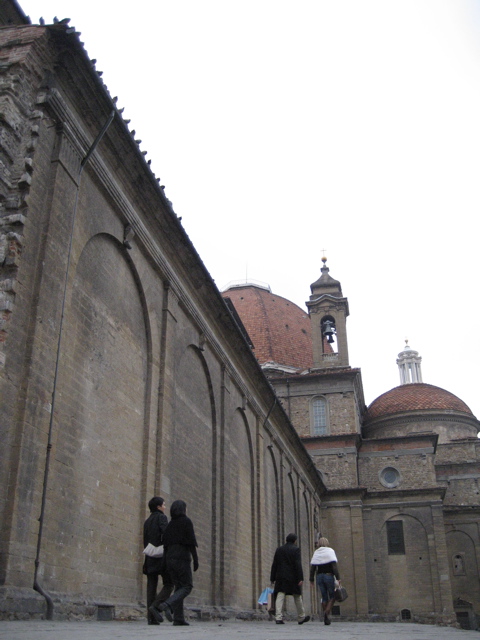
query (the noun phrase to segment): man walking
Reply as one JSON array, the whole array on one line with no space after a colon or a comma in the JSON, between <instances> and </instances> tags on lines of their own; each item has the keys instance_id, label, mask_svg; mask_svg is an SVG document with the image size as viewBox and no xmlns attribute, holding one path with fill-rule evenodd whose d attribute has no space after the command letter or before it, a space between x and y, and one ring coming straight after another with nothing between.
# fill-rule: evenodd
<instances>
[{"instance_id":1,"label":"man walking","mask_svg":"<svg viewBox=\"0 0 480 640\"><path fill-rule=\"evenodd\" d=\"M286 595L292 595L294 599L298 617L298 624L302 624L310 620L310 616L305 616L305 612L302 597L303 574L300 550L296 544L297 538L296 534L291 533L286 536L286 544L276 549L271 571L270 581L275 584L274 590L276 594L275 614L276 624L284 624L283 617L283 607Z\"/></svg>"}]
</instances>

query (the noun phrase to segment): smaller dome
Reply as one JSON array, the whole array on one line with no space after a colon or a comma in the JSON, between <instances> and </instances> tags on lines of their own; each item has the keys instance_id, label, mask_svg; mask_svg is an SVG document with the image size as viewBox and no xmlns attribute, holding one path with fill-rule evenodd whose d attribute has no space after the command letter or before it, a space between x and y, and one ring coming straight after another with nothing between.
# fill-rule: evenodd
<instances>
[{"instance_id":1,"label":"smaller dome","mask_svg":"<svg viewBox=\"0 0 480 640\"><path fill-rule=\"evenodd\" d=\"M399 413L419 411L454 411L473 415L468 406L455 395L441 388L424 383L412 383L398 386L383 394L373 401L368 408L365 417L365 422Z\"/></svg>"}]
</instances>

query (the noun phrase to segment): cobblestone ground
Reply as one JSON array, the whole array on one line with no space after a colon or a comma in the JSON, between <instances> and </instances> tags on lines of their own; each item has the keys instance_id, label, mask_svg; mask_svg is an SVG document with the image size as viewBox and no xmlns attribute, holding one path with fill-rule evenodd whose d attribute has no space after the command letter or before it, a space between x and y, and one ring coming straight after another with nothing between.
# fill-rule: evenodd
<instances>
[{"instance_id":1,"label":"cobblestone ground","mask_svg":"<svg viewBox=\"0 0 480 640\"><path fill-rule=\"evenodd\" d=\"M228 621L224 622L193 622L187 627L174 627L167 622L159 626L149 626L144 622L91 622L1 621L0 626L0 640L148 640L160 637L170 640L190 639L209 640L312 640L316 638L326 640L480 640L480 632L425 625L405 623L361 623L337 622L327 627L318 621L310 622L300 626L295 622L289 622L281 626L271 622Z\"/></svg>"}]
</instances>

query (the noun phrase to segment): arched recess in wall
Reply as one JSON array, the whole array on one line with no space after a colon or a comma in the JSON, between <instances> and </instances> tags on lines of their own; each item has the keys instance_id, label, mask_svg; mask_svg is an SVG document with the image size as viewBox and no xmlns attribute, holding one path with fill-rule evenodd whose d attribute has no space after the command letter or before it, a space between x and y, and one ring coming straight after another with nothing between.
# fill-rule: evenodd
<instances>
[{"instance_id":1,"label":"arched recess in wall","mask_svg":"<svg viewBox=\"0 0 480 640\"><path fill-rule=\"evenodd\" d=\"M147 413L151 373L151 349L145 301L140 281L125 251L114 237L99 233L87 242L77 263L70 296L67 301L57 390L56 423L48 505L54 505L54 513L47 507L45 538L55 542L45 562L46 572L54 574L46 582L46 588L81 595L83 599L133 601L141 596L141 561L139 557L140 529L145 510L145 450L148 433Z\"/></svg>"},{"instance_id":2,"label":"arched recess in wall","mask_svg":"<svg viewBox=\"0 0 480 640\"><path fill-rule=\"evenodd\" d=\"M162 483L168 482L171 500L182 499L187 503L187 515L192 519L197 536L200 569L195 573L195 589L190 598L193 603L208 604L215 603L216 583L216 556L215 549L216 511L216 474L215 455L217 443L216 432L216 411L211 376L203 354L196 346L191 345L186 348L176 364L175 375L174 410L173 423L165 426L166 435L162 447Z\"/></svg>"},{"instance_id":3,"label":"arched recess in wall","mask_svg":"<svg viewBox=\"0 0 480 640\"><path fill-rule=\"evenodd\" d=\"M431 557L427 531L423 523L418 519L408 514L402 513L386 519L383 523L376 542L373 548L377 548L378 561L374 564L376 569L374 579L370 593L375 593L375 609L379 612L407 609L415 611L434 611L433 589L431 569ZM402 551L402 537L404 550ZM389 523L395 523L392 527Z\"/></svg>"},{"instance_id":4,"label":"arched recess in wall","mask_svg":"<svg viewBox=\"0 0 480 640\"><path fill-rule=\"evenodd\" d=\"M292 471L288 471L285 475L284 502L284 537L289 533L293 532L297 533L297 518L296 481L296 476Z\"/></svg>"},{"instance_id":5,"label":"arched recess in wall","mask_svg":"<svg viewBox=\"0 0 480 640\"><path fill-rule=\"evenodd\" d=\"M476 553L476 547L474 539L464 531L456 529L447 532L446 536L447 546L447 554L449 565L449 570L452 587L452 595L454 600L458 598L472 603L476 603L480 602L480 583L479 570ZM472 527L473 532L479 529Z\"/></svg>"},{"instance_id":6,"label":"arched recess in wall","mask_svg":"<svg viewBox=\"0 0 480 640\"><path fill-rule=\"evenodd\" d=\"M255 471L253 442L249 424L244 410L237 408L231 421L226 421L224 462L225 466L224 499L225 572L224 579L226 601L233 606L244 608L256 607L256 567L255 556L256 546Z\"/></svg>"},{"instance_id":7,"label":"arched recess in wall","mask_svg":"<svg viewBox=\"0 0 480 640\"><path fill-rule=\"evenodd\" d=\"M300 531L298 532L300 549L301 549L302 564L304 573L304 584L307 585L309 579L310 561L313 551L311 547L311 543L310 512L308 494L306 490L301 491L299 510L300 512ZM303 597L305 605L310 612L311 608L311 589L303 589Z\"/></svg>"},{"instance_id":8,"label":"arched recess in wall","mask_svg":"<svg viewBox=\"0 0 480 640\"><path fill-rule=\"evenodd\" d=\"M269 566L269 562L271 563L275 549L282 543L281 536L281 513L280 488L278 466L275 456L274 444L270 444L265 448L264 457L264 483L265 517L262 523L262 539L266 556L264 562L264 566Z\"/></svg>"}]
</instances>

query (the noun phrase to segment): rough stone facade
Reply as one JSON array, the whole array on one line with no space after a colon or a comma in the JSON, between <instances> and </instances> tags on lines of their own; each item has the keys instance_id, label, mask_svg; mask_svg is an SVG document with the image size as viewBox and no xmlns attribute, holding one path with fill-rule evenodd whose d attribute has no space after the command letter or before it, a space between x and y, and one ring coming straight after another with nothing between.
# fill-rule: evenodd
<instances>
[{"instance_id":1,"label":"rough stone facade","mask_svg":"<svg viewBox=\"0 0 480 640\"><path fill-rule=\"evenodd\" d=\"M232 310L217 290L135 140L75 33L66 23L32 27L12 1L0 2L0 62L0 424L2 444L0 457L0 617L105 615L105 610L126 617L144 613L144 579L142 575L142 525L151 495L185 499L197 532L200 562L189 604L200 615L251 615L267 582L274 551L288 532L298 532L306 577L316 535L326 535L336 551L348 598L334 613L348 619L409 620L453 625L457 618L475 629L480 611L480 445L477 420L457 397L452 405L406 406L392 414L366 412L360 370L349 367L346 325L348 301L325 265L308 302L311 331L305 330L305 313L284 299L254 296L258 325L275 308L279 345L291 347L294 330L303 338L292 362L282 359L282 348L270 350L267 381L241 325L242 305ZM312 427L312 400L324 398L327 418L325 435L315 436ZM421 388L423 401L451 399L452 393L413 385L407 390L410 400ZM318 600L305 590L306 608L318 612ZM336 343L331 347L325 336L325 322L335 329ZM305 369L305 348L311 334L314 343Z\"/></svg>"},{"instance_id":2,"label":"rough stone facade","mask_svg":"<svg viewBox=\"0 0 480 640\"><path fill-rule=\"evenodd\" d=\"M142 567L142 526L149 497L160 494L168 501L184 498L198 535L200 564L189 605L207 611L214 607L251 612L268 579L274 550L291 530L300 531L305 568L319 525L312 515L319 510L324 485L223 300L189 240L144 157L75 34L66 24L31 26L19 17L18 24L0 28L0 300L2 307L0 484L4 487L0 507L0 617L44 615L51 597L55 616L97 615L100 609L114 607L117 615L139 615L145 600ZM103 136L93 150L92 144L104 127Z\"/></svg>"}]
</instances>

